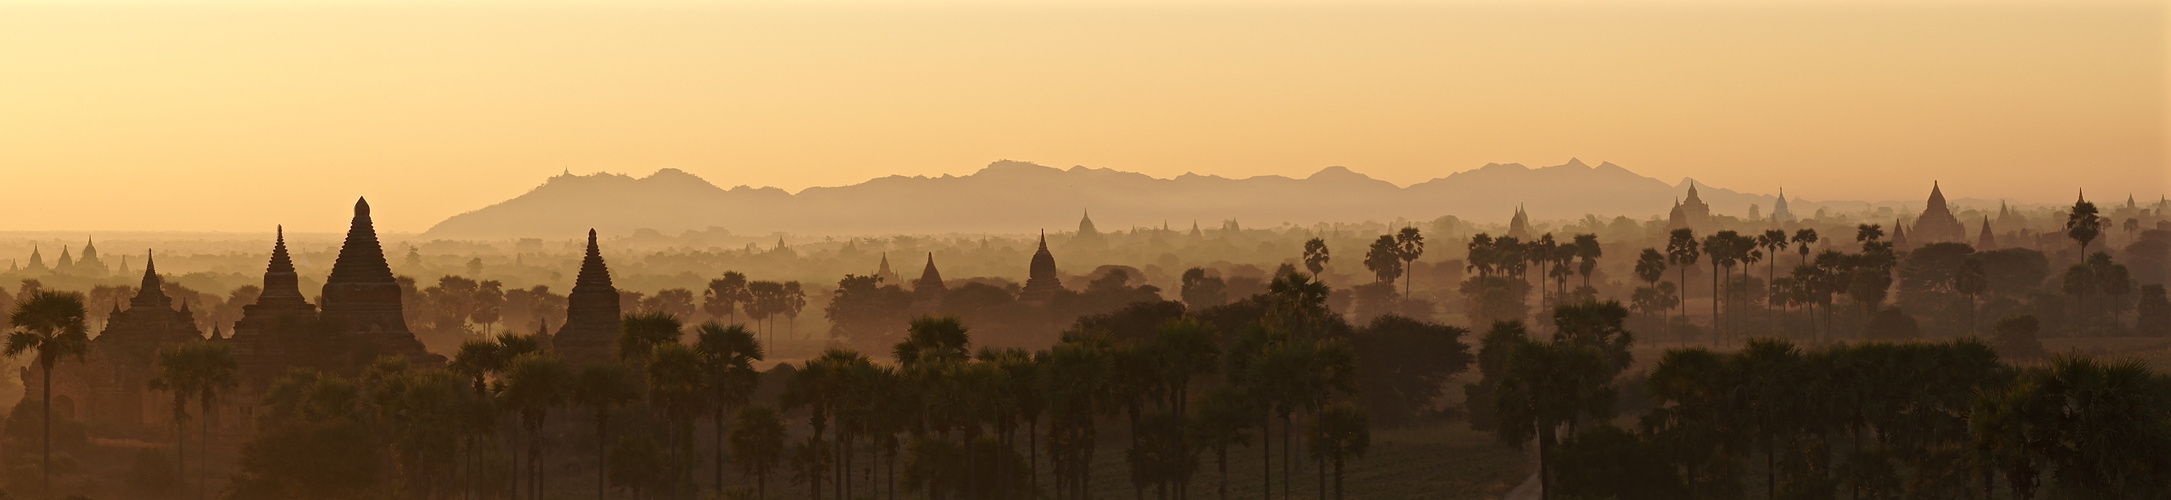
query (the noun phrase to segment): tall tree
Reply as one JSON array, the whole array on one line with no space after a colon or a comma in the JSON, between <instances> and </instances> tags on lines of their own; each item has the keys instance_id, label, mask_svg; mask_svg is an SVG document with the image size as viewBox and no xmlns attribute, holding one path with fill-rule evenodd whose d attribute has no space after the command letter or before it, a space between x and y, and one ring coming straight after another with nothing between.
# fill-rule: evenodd
<instances>
[{"instance_id":1,"label":"tall tree","mask_svg":"<svg viewBox=\"0 0 2171 500\"><path fill-rule=\"evenodd\" d=\"M761 406L748 406L740 410L729 436L734 462L747 474L755 477L758 498L766 498L766 478L783 460L785 427L775 410Z\"/></svg>"},{"instance_id":2,"label":"tall tree","mask_svg":"<svg viewBox=\"0 0 2171 500\"><path fill-rule=\"evenodd\" d=\"M1364 412L1352 404L1345 402L1326 407L1314 418L1311 427L1312 452L1323 462L1331 462L1334 476L1334 497L1338 500L1345 498L1343 485L1345 462L1349 457L1360 457L1366 453L1370 444L1370 425Z\"/></svg>"},{"instance_id":3,"label":"tall tree","mask_svg":"<svg viewBox=\"0 0 2171 500\"><path fill-rule=\"evenodd\" d=\"M726 271L720 279L711 280L703 292L704 300L701 308L712 317L725 316L727 323L735 323L737 307L748 300L747 293L747 279L744 274L734 271Z\"/></svg>"},{"instance_id":4,"label":"tall tree","mask_svg":"<svg viewBox=\"0 0 2171 500\"><path fill-rule=\"evenodd\" d=\"M1596 269L1598 260L1603 256L1603 249L1595 234L1577 234L1574 238L1575 255L1579 260L1578 274L1582 277L1584 287L1590 286L1590 279Z\"/></svg>"},{"instance_id":5,"label":"tall tree","mask_svg":"<svg viewBox=\"0 0 2171 500\"><path fill-rule=\"evenodd\" d=\"M1395 236L1395 253L1403 262L1403 272L1405 284L1405 297L1410 297L1413 278L1414 262L1424 254L1424 238L1417 227L1404 227Z\"/></svg>"},{"instance_id":6,"label":"tall tree","mask_svg":"<svg viewBox=\"0 0 2171 500\"><path fill-rule=\"evenodd\" d=\"M504 382L504 397L509 406L518 411L529 443L525 467L529 497L540 500L543 486L542 467L541 431L550 412L565 403L571 391L573 375L566 365L556 357L547 353L529 353L513 358L508 366Z\"/></svg>"},{"instance_id":7,"label":"tall tree","mask_svg":"<svg viewBox=\"0 0 2171 500\"><path fill-rule=\"evenodd\" d=\"M1689 266L1694 265L1702 254L1693 230L1685 228L1675 230L1670 233L1667 248L1667 262L1680 269L1680 277L1677 281L1682 294L1682 315L1685 323L1685 309L1687 293L1686 273Z\"/></svg>"},{"instance_id":8,"label":"tall tree","mask_svg":"<svg viewBox=\"0 0 2171 500\"><path fill-rule=\"evenodd\" d=\"M1400 277L1403 273L1402 262L1399 252L1399 247L1393 235L1382 235L1371 244L1365 257L1364 264L1368 270L1372 271L1377 282L1384 283L1390 283Z\"/></svg>"},{"instance_id":9,"label":"tall tree","mask_svg":"<svg viewBox=\"0 0 2171 500\"><path fill-rule=\"evenodd\" d=\"M4 354L11 357L33 352L41 374L41 400L43 447L41 463L42 491L50 498L51 492L51 427L52 409L51 378L54 367L69 356L81 361L89 349L83 295L71 292L35 291L24 295L9 318L15 329L7 336Z\"/></svg>"},{"instance_id":10,"label":"tall tree","mask_svg":"<svg viewBox=\"0 0 2171 500\"><path fill-rule=\"evenodd\" d=\"M208 497L208 449L211 444L209 426L221 396L234 389L238 384L236 373L240 368L226 344L192 343L183 346L199 346L187 348L195 352L187 356L194 367L191 371L195 374L198 403L203 418L200 423L199 464L199 499Z\"/></svg>"},{"instance_id":11,"label":"tall tree","mask_svg":"<svg viewBox=\"0 0 2171 500\"><path fill-rule=\"evenodd\" d=\"M149 389L170 394L172 399L170 411L176 427L176 457L177 471L186 475L186 425L189 418L187 405L200 389L199 367L195 365L194 353L179 346L159 350L156 361L156 373L148 382Z\"/></svg>"},{"instance_id":12,"label":"tall tree","mask_svg":"<svg viewBox=\"0 0 2171 500\"><path fill-rule=\"evenodd\" d=\"M759 374L752 364L765 358L763 348L750 332L738 325L726 326L711 320L698 326L695 347L710 391L716 450L715 471L716 489L722 491L725 456L725 417L732 409L745 405L759 383Z\"/></svg>"},{"instance_id":13,"label":"tall tree","mask_svg":"<svg viewBox=\"0 0 2171 500\"><path fill-rule=\"evenodd\" d=\"M607 491L606 478L608 455L610 417L613 409L640 400L641 389L634 377L622 364L603 363L583 367L574 382L571 398L573 405L593 411L596 428L597 478L597 494L599 500L605 497Z\"/></svg>"},{"instance_id":14,"label":"tall tree","mask_svg":"<svg viewBox=\"0 0 2171 500\"><path fill-rule=\"evenodd\" d=\"M1327 246L1324 240L1320 238L1310 238L1304 245L1302 259L1308 271L1312 273L1316 279L1330 261L1331 257Z\"/></svg>"}]
</instances>

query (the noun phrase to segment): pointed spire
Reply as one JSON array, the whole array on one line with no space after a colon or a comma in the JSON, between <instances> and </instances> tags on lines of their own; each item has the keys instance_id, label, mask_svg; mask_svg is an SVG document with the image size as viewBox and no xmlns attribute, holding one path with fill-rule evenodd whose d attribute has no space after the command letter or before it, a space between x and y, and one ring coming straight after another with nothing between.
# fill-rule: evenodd
<instances>
[{"instance_id":1,"label":"pointed spire","mask_svg":"<svg viewBox=\"0 0 2171 500\"><path fill-rule=\"evenodd\" d=\"M295 273L289 252L283 238L283 224L276 227L275 240L275 245L268 268L268 272Z\"/></svg>"},{"instance_id":2,"label":"pointed spire","mask_svg":"<svg viewBox=\"0 0 2171 500\"><path fill-rule=\"evenodd\" d=\"M1096 226L1090 218L1090 212L1087 210L1084 212L1078 227L1078 233L1080 236L1097 235L1098 233Z\"/></svg>"},{"instance_id":3,"label":"pointed spire","mask_svg":"<svg viewBox=\"0 0 2171 500\"><path fill-rule=\"evenodd\" d=\"M217 341L218 340L223 340L222 335L221 329L219 325L214 324L214 328L210 334L209 340Z\"/></svg>"},{"instance_id":4,"label":"pointed spire","mask_svg":"<svg viewBox=\"0 0 2171 500\"><path fill-rule=\"evenodd\" d=\"M301 294L298 288L298 277L283 238L283 224L275 229L275 245L272 251L263 280L262 291L256 303L263 305L271 305L275 304L291 307L305 306L306 300Z\"/></svg>"},{"instance_id":5,"label":"pointed spire","mask_svg":"<svg viewBox=\"0 0 2171 500\"><path fill-rule=\"evenodd\" d=\"M395 279L388 265L373 226L370 208L365 199L358 199L348 233L326 282L327 284L344 283L393 283Z\"/></svg>"},{"instance_id":6,"label":"pointed spire","mask_svg":"<svg viewBox=\"0 0 2171 500\"><path fill-rule=\"evenodd\" d=\"M576 288L583 286L599 286L608 287L612 286L611 279L605 261L600 255L597 233L593 228L588 232L586 249L582 265L576 279Z\"/></svg>"}]
</instances>

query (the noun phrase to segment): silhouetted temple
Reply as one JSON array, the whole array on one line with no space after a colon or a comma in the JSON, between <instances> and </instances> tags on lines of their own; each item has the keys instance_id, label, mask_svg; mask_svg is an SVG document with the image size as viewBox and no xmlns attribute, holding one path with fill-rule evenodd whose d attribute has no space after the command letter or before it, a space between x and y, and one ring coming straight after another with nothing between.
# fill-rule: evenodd
<instances>
[{"instance_id":1,"label":"silhouetted temple","mask_svg":"<svg viewBox=\"0 0 2171 500\"><path fill-rule=\"evenodd\" d=\"M175 310L172 299L162 292L162 280L155 270L155 262L147 260L146 270L137 293L123 311L118 303L109 315L105 328L89 342L89 351L81 362L56 363L52 378L53 409L56 414L119 430L141 430L149 424L171 423L170 395L150 391L148 381L155 376L157 354L162 348L204 338L186 308ZM19 369L19 377L31 395L39 394L43 383L41 371L32 366Z\"/></svg>"},{"instance_id":2,"label":"silhouetted temple","mask_svg":"<svg viewBox=\"0 0 2171 500\"><path fill-rule=\"evenodd\" d=\"M1985 216L1982 222L1978 240L1975 246L1975 250L1980 251L1988 251L1997 249L1997 245L1994 233L1991 228L1989 216Z\"/></svg>"},{"instance_id":3,"label":"silhouetted temple","mask_svg":"<svg viewBox=\"0 0 2171 500\"><path fill-rule=\"evenodd\" d=\"M588 235L586 251L575 285L568 297L566 322L555 335L548 339L552 348L563 358L573 363L593 363L615 359L617 338L623 333L621 297L613 284L605 262L601 256L595 230L591 229Z\"/></svg>"},{"instance_id":4,"label":"silhouetted temple","mask_svg":"<svg viewBox=\"0 0 2171 500\"><path fill-rule=\"evenodd\" d=\"M1933 182L1933 189L1928 199L1924 212L1916 219L1912 236L1913 243L1920 245L1947 242L1966 242L1967 238L1966 229L1951 212L1939 186Z\"/></svg>"},{"instance_id":5,"label":"silhouetted temple","mask_svg":"<svg viewBox=\"0 0 2171 500\"><path fill-rule=\"evenodd\" d=\"M1895 219L1888 240L1896 250L1907 250L1913 248L1907 234L1906 229L1901 220Z\"/></svg>"},{"instance_id":6,"label":"silhouetted temple","mask_svg":"<svg viewBox=\"0 0 2171 500\"><path fill-rule=\"evenodd\" d=\"M915 309L923 311L931 310L940 305L947 288L933 260L930 251L921 277L915 281L913 289L913 303Z\"/></svg>"},{"instance_id":7,"label":"silhouetted temple","mask_svg":"<svg viewBox=\"0 0 2171 500\"><path fill-rule=\"evenodd\" d=\"M68 272L78 275L93 277L101 277L107 274L108 270L100 258L94 244L90 239L86 237L86 244L75 264Z\"/></svg>"},{"instance_id":8,"label":"silhouetted temple","mask_svg":"<svg viewBox=\"0 0 2171 500\"><path fill-rule=\"evenodd\" d=\"M26 271L37 272L49 270L44 263L38 248L33 242L33 251L25 268Z\"/></svg>"},{"instance_id":9,"label":"silhouetted temple","mask_svg":"<svg viewBox=\"0 0 2171 500\"><path fill-rule=\"evenodd\" d=\"M1519 205L1510 220L1509 229L1505 235L1527 241L1532 239L1532 232L1529 226L1528 217L1523 207Z\"/></svg>"},{"instance_id":10,"label":"silhouetted temple","mask_svg":"<svg viewBox=\"0 0 2171 500\"><path fill-rule=\"evenodd\" d=\"M1692 179L1688 188L1685 200L1677 201L1669 213L1668 230L1687 228L1701 231L1710 226L1710 207L1701 199Z\"/></svg>"},{"instance_id":11,"label":"silhouetted temple","mask_svg":"<svg viewBox=\"0 0 2171 500\"><path fill-rule=\"evenodd\" d=\"M1055 293L1063 289L1056 275L1057 271L1055 262L1049 249L1043 232L1036 252L1030 262L1028 279L1019 295L1019 301L1034 304L1047 304Z\"/></svg>"},{"instance_id":12,"label":"silhouetted temple","mask_svg":"<svg viewBox=\"0 0 2171 500\"><path fill-rule=\"evenodd\" d=\"M1796 218L1791 211L1783 189L1784 188L1780 188L1770 219L1774 226L1790 222L1793 222Z\"/></svg>"},{"instance_id":13,"label":"silhouetted temple","mask_svg":"<svg viewBox=\"0 0 2171 500\"><path fill-rule=\"evenodd\" d=\"M878 281L878 283L886 285L900 284L900 278L892 269L888 260L885 252L882 256L877 270L873 275Z\"/></svg>"},{"instance_id":14,"label":"silhouetted temple","mask_svg":"<svg viewBox=\"0 0 2171 500\"><path fill-rule=\"evenodd\" d=\"M376 236L366 200L358 200L350 229L322 291L320 316L326 327L353 337L358 341L359 354L373 359L380 355L394 355L417 361L433 358L440 364L443 358L430 353L408 328L404 318L400 286L391 272Z\"/></svg>"}]
</instances>

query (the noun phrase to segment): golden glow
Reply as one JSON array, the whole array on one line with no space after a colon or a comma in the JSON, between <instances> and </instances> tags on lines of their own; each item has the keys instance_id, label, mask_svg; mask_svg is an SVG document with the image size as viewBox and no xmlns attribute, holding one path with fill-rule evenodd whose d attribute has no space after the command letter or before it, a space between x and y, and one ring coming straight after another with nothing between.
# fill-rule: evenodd
<instances>
[{"instance_id":1,"label":"golden glow","mask_svg":"<svg viewBox=\"0 0 2171 500\"><path fill-rule=\"evenodd\" d=\"M477 3L448 6L342 2L304 7L280 3L0 5L0 230L269 230L340 231L354 196L370 195L382 230L419 232L445 217L517 195L559 171L647 173L662 167L684 168L720 185L802 187L848 184L879 176L967 174L998 158L1152 173L1302 176L1334 164L1404 185L1495 162L1611 161L1672 183L1687 175L1720 187L1825 199L1919 199L1935 179L1955 198L2069 199L2073 190L2153 198L2167 189L2166 11L2161 3L2013 4L1538 4L1374 5L1195 3L1179 5L845 4L738 3L731 6Z\"/></svg>"}]
</instances>

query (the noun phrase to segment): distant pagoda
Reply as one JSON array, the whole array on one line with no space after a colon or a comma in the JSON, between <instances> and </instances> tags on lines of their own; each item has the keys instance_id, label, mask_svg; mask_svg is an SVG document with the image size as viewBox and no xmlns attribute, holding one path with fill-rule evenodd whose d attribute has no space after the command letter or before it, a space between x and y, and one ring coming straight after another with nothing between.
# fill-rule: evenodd
<instances>
[{"instance_id":1,"label":"distant pagoda","mask_svg":"<svg viewBox=\"0 0 2171 500\"><path fill-rule=\"evenodd\" d=\"M549 340L553 349L566 359L576 363L595 363L615 359L617 339L623 332L621 298L613 284L605 262L600 253L596 232L592 228L588 234L586 252L574 286L568 297L566 322Z\"/></svg>"},{"instance_id":2,"label":"distant pagoda","mask_svg":"<svg viewBox=\"0 0 2171 500\"><path fill-rule=\"evenodd\" d=\"M1523 207L1518 205L1514 212L1510 222L1510 227L1505 236L1516 238L1519 240L1528 241L1532 239L1532 232L1529 226L1528 216Z\"/></svg>"},{"instance_id":3,"label":"distant pagoda","mask_svg":"<svg viewBox=\"0 0 2171 500\"><path fill-rule=\"evenodd\" d=\"M1050 302L1055 294L1063 289L1057 277L1056 264L1047 244L1045 233L1043 232L1036 252L1031 259L1029 267L1029 277L1019 295L1019 301L1027 303L1044 305Z\"/></svg>"},{"instance_id":4,"label":"distant pagoda","mask_svg":"<svg viewBox=\"0 0 2171 500\"><path fill-rule=\"evenodd\" d=\"M914 308L924 311L932 310L940 305L943 297L947 290L939 271L934 262L930 251L921 277L915 281L913 289L913 300Z\"/></svg>"},{"instance_id":5,"label":"distant pagoda","mask_svg":"<svg viewBox=\"0 0 2171 500\"><path fill-rule=\"evenodd\" d=\"M1967 241L1966 229L1951 212L1939 186L1933 182L1933 189L1928 199L1924 212L1917 218L1913 227L1912 241L1918 245L1948 242L1958 243Z\"/></svg>"}]
</instances>

